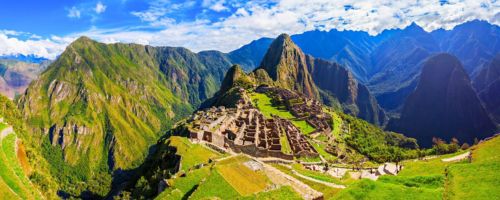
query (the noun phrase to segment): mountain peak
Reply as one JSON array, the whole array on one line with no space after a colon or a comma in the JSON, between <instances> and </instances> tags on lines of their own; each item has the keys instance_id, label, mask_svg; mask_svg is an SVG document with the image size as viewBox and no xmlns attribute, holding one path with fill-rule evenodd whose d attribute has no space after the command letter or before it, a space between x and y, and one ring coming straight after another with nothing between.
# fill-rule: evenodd
<instances>
[{"instance_id":1,"label":"mountain peak","mask_svg":"<svg viewBox=\"0 0 500 200\"><path fill-rule=\"evenodd\" d=\"M411 24L403 29L403 31L407 33L409 32L413 33L417 33L426 32L424 29L415 22L412 22Z\"/></svg>"},{"instance_id":2,"label":"mountain peak","mask_svg":"<svg viewBox=\"0 0 500 200\"><path fill-rule=\"evenodd\" d=\"M71 43L70 46L73 46L81 44L88 44L97 43L97 42L86 36L80 36L80 37Z\"/></svg>"},{"instance_id":3,"label":"mountain peak","mask_svg":"<svg viewBox=\"0 0 500 200\"><path fill-rule=\"evenodd\" d=\"M281 34L272 42L261 63L259 68L255 70L264 69L268 74L270 78L283 88L294 90L304 94L309 97L318 97L318 91L314 84L311 76L307 68L307 64L310 58L311 57L305 55L302 51L291 39L289 35L285 34Z\"/></svg>"},{"instance_id":4,"label":"mountain peak","mask_svg":"<svg viewBox=\"0 0 500 200\"><path fill-rule=\"evenodd\" d=\"M460 142L472 142L474 138L484 138L494 132L495 127L471 86L470 80L462 65L458 59L452 55L443 53L434 56L428 59L424 64L417 88L413 92L406 100L400 119L391 121L387 129L394 131L403 133L416 138L423 147L430 147L432 144L430 138L437 137L448 140L455 136Z\"/></svg>"},{"instance_id":5,"label":"mountain peak","mask_svg":"<svg viewBox=\"0 0 500 200\"><path fill-rule=\"evenodd\" d=\"M285 42L290 42L292 41L290 36L288 34L284 33L280 34L276 39L276 41Z\"/></svg>"}]
</instances>

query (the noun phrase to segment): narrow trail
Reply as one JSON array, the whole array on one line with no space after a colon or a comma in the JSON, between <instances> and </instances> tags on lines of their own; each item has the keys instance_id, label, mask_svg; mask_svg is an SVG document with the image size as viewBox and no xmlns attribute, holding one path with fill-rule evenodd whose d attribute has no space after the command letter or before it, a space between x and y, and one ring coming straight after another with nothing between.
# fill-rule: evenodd
<instances>
[{"instance_id":1,"label":"narrow trail","mask_svg":"<svg viewBox=\"0 0 500 200\"><path fill-rule=\"evenodd\" d=\"M264 163L263 164L262 162L264 171L266 174L274 184L281 185L289 185L305 199L308 200L312 199L316 199L323 196L323 194L322 193L317 191L293 177L286 174L275 168Z\"/></svg>"},{"instance_id":2,"label":"narrow trail","mask_svg":"<svg viewBox=\"0 0 500 200\"><path fill-rule=\"evenodd\" d=\"M294 170L292 170L292 173L298 176L307 180L322 184L333 188L338 188L342 189L347 188L343 185L340 185L329 182L327 182L319 180L303 175L299 173Z\"/></svg>"},{"instance_id":3,"label":"narrow trail","mask_svg":"<svg viewBox=\"0 0 500 200\"><path fill-rule=\"evenodd\" d=\"M470 155L470 151L450 158L448 158L442 159L443 162L451 162L458 161L468 158Z\"/></svg>"},{"instance_id":4,"label":"narrow trail","mask_svg":"<svg viewBox=\"0 0 500 200\"><path fill-rule=\"evenodd\" d=\"M0 139L2 139L8 135L14 133L13 128L10 126L5 128L0 132Z\"/></svg>"}]
</instances>

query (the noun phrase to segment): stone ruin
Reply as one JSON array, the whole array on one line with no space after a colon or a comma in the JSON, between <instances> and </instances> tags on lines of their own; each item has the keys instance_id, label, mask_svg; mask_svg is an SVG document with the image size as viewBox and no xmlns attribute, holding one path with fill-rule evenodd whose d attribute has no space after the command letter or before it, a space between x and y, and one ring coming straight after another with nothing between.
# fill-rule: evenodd
<instances>
[{"instance_id":1,"label":"stone ruin","mask_svg":"<svg viewBox=\"0 0 500 200\"><path fill-rule=\"evenodd\" d=\"M237 153L243 153L257 157L274 157L289 160L293 160L294 157L316 157L320 156L299 130L288 120L275 117L271 118L267 118L247 100L241 99L236 108L214 107L201 111L196 112L192 117L188 126L189 138L195 142L204 142L209 143L223 149L231 150ZM283 153L280 141L280 137L286 137L292 150L292 154Z\"/></svg>"},{"instance_id":2,"label":"stone ruin","mask_svg":"<svg viewBox=\"0 0 500 200\"><path fill-rule=\"evenodd\" d=\"M303 95L291 91L286 89L271 87L263 85L257 88L256 92L269 94L275 99L279 101L280 103L285 105L288 111L289 110L296 118L306 120L306 122L315 128L315 132L322 132L328 134L330 133L332 129L331 125L332 119L330 115L323 112L322 104L317 100L308 98Z\"/></svg>"}]
</instances>

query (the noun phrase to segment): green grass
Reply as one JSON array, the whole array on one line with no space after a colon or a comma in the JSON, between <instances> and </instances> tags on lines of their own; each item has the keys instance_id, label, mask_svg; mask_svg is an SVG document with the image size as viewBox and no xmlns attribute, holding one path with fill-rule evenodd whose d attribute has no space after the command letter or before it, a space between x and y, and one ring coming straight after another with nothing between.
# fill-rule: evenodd
<instances>
[{"instance_id":1,"label":"green grass","mask_svg":"<svg viewBox=\"0 0 500 200\"><path fill-rule=\"evenodd\" d=\"M448 169L448 173L445 192L445 196L450 199L500 199L500 156L498 152L500 151L500 137L496 137L490 140L473 147L472 154L473 158L472 163L464 162L451 165Z\"/></svg>"},{"instance_id":2,"label":"green grass","mask_svg":"<svg viewBox=\"0 0 500 200\"><path fill-rule=\"evenodd\" d=\"M199 164L208 163L209 159L213 159L221 157L222 155L203 146L203 145L191 143L187 138L175 136L170 137L170 145L177 148L176 154L182 156L181 163L182 170L186 171L195 166Z\"/></svg>"},{"instance_id":3,"label":"green grass","mask_svg":"<svg viewBox=\"0 0 500 200\"><path fill-rule=\"evenodd\" d=\"M193 191L198 187L201 181L210 175L210 171L209 166L207 166L187 173L185 177L179 177L172 179L168 181L171 186L161 193L156 199L162 199L169 200L187 198L191 193Z\"/></svg>"},{"instance_id":4,"label":"green grass","mask_svg":"<svg viewBox=\"0 0 500 200\"><path fill-rule=\"evenodd\" d=\"M323 193L325 199L329 199L342 190L342 189L330 187L323 184L311 181L298 176L292 173L291 169L288 168L284 166L277 164L272 164L272 166L281 171L295 178L314 189L318 191Z\"/></svg>"},{"instance_id":5,"label":"green grass","mask_svg":"<svg viewBox=\"0 0 500 200\"><path fill-rule=\"evenodd\" d=\"M374 181L367 179L362 179L357 181L351 185L334 196L334 199L338 199L373 200L400 199L420 199L424 200L435 199L442 199L442 189L432 189L416 187L407 187L403 185L399 184L386 183L381 181Z\"/></svg>"},{"instance_id":6,"label":"green grass","mask_svg":"<svg viewBox=\"0 0 500 200\"><path fill-rule=\"evenodd\" d=\"M263 114L266 118L271 118L271 115L276 115L280 117L285 119L289 119L294 125L302 131L302 133L307 134L312 132L316 129L309 124L304 120L299 120L295 117L288 111L286 109L284 106L277 107L272 105L271 100L272 99L265 94L259 93L253 93L249 96L253 99L252 100L257 107Z\"/></svg>"},{"instance_id":7,"label":"green grass","mask_svg":"<svg viewBox=\"0 0 500 200\"><path fill-rule=\"evenodd\" d=\"M402 163L404 167L398 175L401 176L408 176L429 175L443 175L446 167L451 163L442 162L441 157L437 158L436 158L428 160L417 160L419 161L409 160Z\"/></svg>"},{"instance_id":8,"label":"green grass","mask_svg":"<svg viewBox=\"0 0 500 200\"><path fill-rule=\"evenodd\" d=\"M306 169L301 165L299 164L293 164L291 165L294 170L300 174L317 180L327 182L338 184L343 184L340 179L338 179L327 174L323 174L323 173Z\"/></svg>"},{"instance_id":9,"label":"green grass","mask_svg":"<svg viewBox=\"0 0 500 200\"><path fill-rule=\"evenodd\" d=\"M271 183L263 171L253 171L249 168L243 164L247 160L236 157L225 160L225 162L216 164L216 168L226 181L242 196L246 196L263 191Z\"/></svg>"},{"instance_id":10,"label":"green grass","mask_svg":"<svg viewBox=\"0 0 500 200\"><path fill-rule=\"evenodd\" d=\"M284 135L280 135L280 141L281 147L281 151L286 154L292 154L292 151L289 143L286 136L283 134Z\"/></svg>"},{"instance_id":11,"label":"green grass","mask_svg":"<svg viewBox=\"0 0 500 200\"><path fill-rule=\"evenodd\" d=\"M335 162L333 161L337 160L337 157L325 151L326 145L323 143L314 142L309 140L312 145L319 154L320 155L326 160L330 162Z\"/></svg>"},{"instance_id":12,"label":"green grass","mask_svg":"<svg viewBox=\"0 0 500 200\"><path fill-rule=\"evenodd\" d=\"M249 200L253 199L262 200L285 200L283 199L290 200L302 200L301 196L296 193L290 186L282 186L277 189L266 192L263 192L247 197L241 199Z\"/></svg>"},{"instance_id":13,"label":"green grass","mask_svg":"<svg viewBox=\"0 0 500 200\"><path fill-rule=\"evenodd\" d=\"M337 113L333 112L331 112L332 118L333 118L332 123L332 135L335 137L340 137L341 130L342 124L342 119Z\"/></svg>"},{"instance_id":14,"label":"green grass","mask_svg":"<svg viewBox=\"0 0 500 200\"><path fill-rule=\"evenodd\" d=\"M220 175L215 169L211 171L210 176L203 182L202 182L190 197L189 199L194 200L201 199L214 198L216 197L222 199L235 199L241 197L237 191L226 181L222 175Z\"/></svg>"},{"instance_id":15,"label":"green grass","mask_svg":"<svg viewBox=\"0 0 500 200\"><path fill-rule=\"evenodd\" d=\"M17 157L17 153L15 149L16 138L16 134L9 134L0 141L0 178L2 182L5 187L0 188L1 192L8 196L12 196L12 191L18 198L27 199L40 199L40 194L38 193L24 173ZM3 123L2 130L7 126Z\"/></svg>"}]
</instances>

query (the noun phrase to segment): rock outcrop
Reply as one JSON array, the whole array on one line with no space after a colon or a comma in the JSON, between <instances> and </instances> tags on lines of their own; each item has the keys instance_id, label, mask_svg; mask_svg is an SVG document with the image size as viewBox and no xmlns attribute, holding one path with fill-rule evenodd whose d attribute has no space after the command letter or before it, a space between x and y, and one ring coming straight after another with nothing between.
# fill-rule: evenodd
<instances>
[{"instance_id":1,"label":"rock outcrop","mask_svg":"<svg viewBox=\"0 0 500 200\"><path fill-rule=\"evenodd\" d=\"M262 61L260 67L255 70L251 75L255 80L257 84L266 84L280 87L302 93L307 97L321 99L330 105L339 104L346 112L378 125L383 125L387 122L385 112L381 109L376 100L370 93L365 86L357 82L352 73L342 66L331 62L315 58L309 55L304 54L300 48L294 44L288 35L282 34L272 43Z\"/></svg>"}]
</instances>

